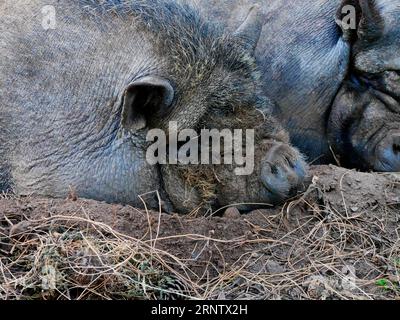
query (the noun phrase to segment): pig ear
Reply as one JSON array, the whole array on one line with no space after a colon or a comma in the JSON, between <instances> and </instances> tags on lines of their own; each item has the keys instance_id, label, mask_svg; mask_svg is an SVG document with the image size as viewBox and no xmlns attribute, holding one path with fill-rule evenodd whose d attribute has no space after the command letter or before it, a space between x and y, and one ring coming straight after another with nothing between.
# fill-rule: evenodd
<instances>
[{"instance_id":1,"label":"pig ear","mask_svg":"<svg viewBox=\"0 0 400 320\"><path fill-rule=\"evenodd\" d=\"M254 52L260 39L261 33L263 27L266 22L266 16L261 10L260 6L257 4L251 7L248 14L246 19L240 27L236 31L234 34L235 37L239 38L241 42L245 45L246 49L251 50L249 51Z\"/></svg>"},{"instance_id":2,"label":"pig ear","mask_svg":"<svg viewBox=\"0 0 400 320\"><path fill-rule=\"evenodd\" d=\"M342 0L341 6L337 13L337 17L336 20L338 24L342 29L346 41L354 41L358 40L370 42L378 39L382 36L384 27L384 22L375 0Z\"/></svg>"},{"instance_id":3,"label":"pig ear","mask_svg":"<svg viewBox=\"0 0 400 320\"><path fill-rule=\"evenodd\" d=\"M122 113L122 127L131 131L134 132L147 128L152 119L165 116L170 109L174 99L174 90L169 81L160 77L148 76L135 81L128 85L124 91Z\"/></svg>"},{"instance_id":4,"label":"pig ear","mask_svg":"<svg viewBox=\"0 0 400 320\"><path fill-rule=\"evenodd\" d=\"M361 9L361 18L359 24L357 33L360 40L373 41L378 39L382 36L384 28L384 22L377 5L375 0L359 0Z\"/></svg>"}]
</instances>

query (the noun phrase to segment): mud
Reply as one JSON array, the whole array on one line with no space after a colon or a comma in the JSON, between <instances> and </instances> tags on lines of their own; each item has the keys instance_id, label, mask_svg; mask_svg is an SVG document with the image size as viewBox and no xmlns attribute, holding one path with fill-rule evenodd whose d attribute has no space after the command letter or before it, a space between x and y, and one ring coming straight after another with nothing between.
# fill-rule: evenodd
<instances>
[{"instance_id":1,"label":"mud","mask_svg":"<svg viewBox=\"0 0 400 320\"><path fill-rule=\"evenodd\" d=\"M128 206L114 205L72 197L68 199L17 198L5 195L0 201L0 258L3 267L15 260L13 251L22 239L35 239L35 234L45 233L51 236L54 232L63 233L70 227L85 230L94 229L92 221L112 227L109 232L106 226L102 234L115 233L127 236L129 241L149 245L160 258L156 264L179 280L181 289L186 298L225 299L400 299L400 174L361 173L331 166L312 167L313 183L305 194L277 208L268 208L241 215L232 207L211 217L194 217L139 210ZM0 278L0 295L7 293L5 284L12 280L3 274Z\"/></svg>"}]
</instances>

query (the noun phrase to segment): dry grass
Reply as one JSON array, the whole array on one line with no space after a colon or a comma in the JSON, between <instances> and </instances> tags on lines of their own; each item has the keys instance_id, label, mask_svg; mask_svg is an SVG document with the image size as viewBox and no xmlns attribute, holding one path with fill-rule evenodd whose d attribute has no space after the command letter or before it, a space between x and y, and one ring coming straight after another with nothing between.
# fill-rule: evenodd
<instances>
[{"instance_id":1,"label":"dry grass","mask_svg":"<svg viewBox=\"0 0 400 320\"><path fill-rule=\"evenodd\" d=\"M315 184L304 196L285 205L282 210L273 214L260 211L242 219L252 233L250 237L238 234L236 238L226 239L198 234L183 234L160 236L160 214L154 217L159 220L156 228L149 223L148 237L140 239L119 232L104 223L92 220L83 208L75 215L51 215L34 221L26 211L0 216L0 299L244 299L400 299L400 239L397 227L394 234L389 234L384 220L378 217L374 221L368 215L340 212L316 200L315 194L323 192ZM179 255L172 250L162 250L163 244L173 239L198 243L197 255L188 257ZM202 273L195 272L192 268L199 256L211 249L218 252L222 267L217 268L215 257L204 264ZM224 263L230 259L224 250L227 246L244 252L234 263ZM397 202L394 207L376 208L392 215L398 208Z\"/></svg>"},{"instance_id":2,"label":"dry grass","mask_svg":"<svg viewBox=\"0 0 400 320\"><path fill-rule=\"evenodd\" d=\"M163 299L176 293L180 298L187 298L182 292L184 285L177 291L168 289L180 283L185 284L187 279L171 269L171 265L176 264L184 266L180 260L167 253L155 248L153 242L147 242L132 238L115 231L107 225L84 218L64 216L55 216L47 219L37 220L26 220L10 227L10 236L1 232L1 243L7 250L2 249L2 257L0 263L0 299L52 299L56 298L67 299L122 299L126 298L141 299Z\"/></svg>"}]
</instances>

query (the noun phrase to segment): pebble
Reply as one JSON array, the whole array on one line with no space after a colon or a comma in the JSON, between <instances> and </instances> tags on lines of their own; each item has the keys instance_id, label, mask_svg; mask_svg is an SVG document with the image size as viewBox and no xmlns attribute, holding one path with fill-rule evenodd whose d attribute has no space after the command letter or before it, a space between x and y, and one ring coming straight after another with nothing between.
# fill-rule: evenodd
<instances>
[{"instance_id":1,"label":"pebble","mask_svg":"<svg viewBox=\"0 0 400 320\"><path fill-rule=\"evenodd\" d=\"M231 207L227 209L226 210L223 216L224 218L235 219L240 219L241 217L240 211L235 207Z\"/></svg>"}]
</instances>

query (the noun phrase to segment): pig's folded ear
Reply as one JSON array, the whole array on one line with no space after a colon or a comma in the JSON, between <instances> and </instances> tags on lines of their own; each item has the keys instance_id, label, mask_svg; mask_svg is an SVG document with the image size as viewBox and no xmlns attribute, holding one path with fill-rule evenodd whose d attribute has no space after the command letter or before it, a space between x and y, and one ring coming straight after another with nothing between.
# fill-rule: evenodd
<instances>
[{"instance_id":1,"label":"pig's folded ear","mask_svg":"<svg viewBox=\"0 0 400 320\"><path fill-rule=\"evenodd\" d=\"M248 50L254 53L258 43L261 35L262 29L266 22L266 15L262 11L259 5L257 4L251 7L248 14L246 19L238 29L234 32L234 36L240 39L240 40Z\"/></svg>"},{"instance_id":2,"label":"pig's folded ear","mask_svg":"<svg viewBox=\"0 0 400 320\"><path fill-rule=\"evenodd\" d=\"M168 80L155 76L148 76L132 82L126 88L122 100L122 115L121 124L123 128L132 132L136 132L149 126L152 120L159 119L164 116L170 111L174 98L174 89Z\"/></svg>"},{"instance_id":3,"label":"pig's folded ear","mask_svg":"<svg viewBox=\"0 0 400 320\"><path fill-rule=\"evenodd\" d=\"M345 40L352 42L359 40L369 42L379 39L382 36L384 28L384 22L379 10L378 6L375 0L342 0L341 6L337 12L336 17L337 24L340 26L343 32Z\"/></svg>"}]
</instances>

